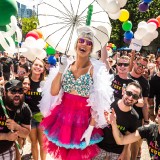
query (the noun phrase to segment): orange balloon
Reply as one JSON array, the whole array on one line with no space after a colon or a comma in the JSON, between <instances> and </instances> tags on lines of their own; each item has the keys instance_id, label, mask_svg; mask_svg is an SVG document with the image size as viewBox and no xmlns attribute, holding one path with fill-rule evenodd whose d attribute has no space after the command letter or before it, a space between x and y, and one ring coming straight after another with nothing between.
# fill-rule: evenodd
<instances>
[{"instance_id":1,"label":"orange balloon","mask_svg":"<svg viewBox=\"0 0 160 160\"><path fill-rule=\"evenodd\" d=\"M160 27L160 15L155 19L157 19L159 23L158 27Z\"/></svg>"},{"instance_id":2,"label":"orange balloon","mask_svg":"<svg viewBox=\"0 0 160 160\"><path fill-rule=\"evenodd\" d=\"M32 31L36 32L39 36L39 38L43 38L43 35L41 31L40 30L36 30L36 29Z\"/></svg>"}]
</instances>

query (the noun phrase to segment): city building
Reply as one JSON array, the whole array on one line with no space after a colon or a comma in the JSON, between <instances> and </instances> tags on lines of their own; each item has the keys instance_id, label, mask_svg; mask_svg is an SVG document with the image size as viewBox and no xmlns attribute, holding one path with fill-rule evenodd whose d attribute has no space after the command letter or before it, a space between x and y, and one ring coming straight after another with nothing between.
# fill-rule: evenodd
<instances>
[{"instance_id":1,"label":"city building","mask_svg":"<svg viewBox=\"0 0 160 160\"><path fill-rule=\"evenodd\" d=\"M18 17L21 18L27 17L27 18L32 16L33 14L33 10L28 8L27 7L26 5L22 4L21 5L18 1L17 3L18 9Z\"/></svg>"}]
</instances>

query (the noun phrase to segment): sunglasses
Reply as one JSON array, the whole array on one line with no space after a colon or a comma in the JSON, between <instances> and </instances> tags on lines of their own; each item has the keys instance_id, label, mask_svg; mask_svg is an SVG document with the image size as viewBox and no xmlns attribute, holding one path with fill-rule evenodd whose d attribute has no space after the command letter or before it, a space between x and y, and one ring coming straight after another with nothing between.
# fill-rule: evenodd
<instances>
[{"instance_id":1,"label":"sunglasses","mask_svg":"<svg viewBox=\"0 0 160 160\"><path fill-rule=\"evenodd\" d=\"M122 66L126 67L129 66L129 63L117 63L118 66L122 67Z\"/></svg>"},{"instance_id":2,"label":"sunglasses","mask_svg":"<svg viewBox=\"0 0 160 160\"><path fill-rule=\"evenodd\" d=\"M19 90L14 89L10 90L11 94L17 94L15 93L21 94L25 93L24 92L22 88L18 89Z\"/></svg>"},{"instance_id":3,"label":"sunglasses","mask_svg":"<svg viewBox=\"0 0 160 160\"><path fill-rule=\"evenodd\" d=\"M126 95L130 97L131 95L133 99L138 100L139 99L139 95L135 94L134 94L130 91L126 91Z\"/></svg>"},{"instance_id":4,"label":"sunglasses","mask_svg":"<svg viewBox=\"0 0 160 160\"><path fill-rule=\"evenodd\" d=\"M86 39L80 38L78 39L78 43L80 43L82 44L86 43L86 45L91 46L93 45L92 41Z\"/></svg>"},{"instance_id":5,"label":"sunglasses","mask_svg":"<svg viewBox=\"0 0 160 160\"><path fill-rule=\"evenodd\" d=\"M137 62L137 66L140 67L144 68L143 69L147 68L147 66L143 65L142 64Z\"/></svg>"}]
</instances>

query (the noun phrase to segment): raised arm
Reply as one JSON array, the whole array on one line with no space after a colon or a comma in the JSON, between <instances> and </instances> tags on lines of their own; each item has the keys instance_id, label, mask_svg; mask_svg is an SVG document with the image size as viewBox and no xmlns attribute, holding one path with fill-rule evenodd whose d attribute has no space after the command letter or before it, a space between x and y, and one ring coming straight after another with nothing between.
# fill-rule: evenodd
<instances>
[{"instance_id":1,"label":"raised arm","mask_svg":"<svg viewBox=\"0 0 160 160\"><path fill-rule=\"evenodd\" d=\"M131 133L127 135L122 135L117 126L116 119L116 112L115 114L114 109L112 109L112 113L109 113L105 112L105 117L108 123L111 124L112 128L113 135L117 144L122 145L124 145L132 143L137 141L142 138L140 136L140 135L137 129L134 133Z\"/></svg>"},{"instance_id":2,"label":"raised arm","mask_svg":"<svg viewBox=\"0 0 160 160\"><path fill-rule=\"evenodd\" d=\"M100 60L107 65L106 66L106 67L108 70L112 68L111 67L108 62L107 60L108 56L107 50L106 49L106 45L104 45L104 46L101 50L101 56Z\"/></svg>"},{"instance_id":3,"label":"raised arm","mask_svg":"<svg viewBox=\"0 0 160 160\"><path fill-rule=\"evenodd\" d=\"M54 79L53 79L51 87L51 95L54 96L58 95L59 92L61 88L61 81L64 70L65 72L65 68L66 68L68 63L67 62L67 58L65 55L61 57L61 63L59 63L59 71Z\"/></svg>"}]
</instances>

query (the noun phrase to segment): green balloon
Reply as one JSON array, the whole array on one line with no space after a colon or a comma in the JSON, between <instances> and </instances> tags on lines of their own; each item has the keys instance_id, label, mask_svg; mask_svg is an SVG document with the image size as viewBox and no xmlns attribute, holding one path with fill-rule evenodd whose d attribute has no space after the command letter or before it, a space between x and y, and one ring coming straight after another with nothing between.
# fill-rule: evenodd
<instances>
[{"instance_id":1,"label":"green balloon","mask_svg":"<svg viewBox=\"0 0 160 160\"><path fill-rule=\"evenodd\" d=\"M52 46L48 46L46 49L47 54L49 55L53 55L57 52L56 51Z\"/></svg>"},{"instance_id":2,"label":"green balloon","mask_svg":"<svg viewBox=\"0 0 160 160\"><path fill-rule=\"evenodd\" d=\"M18 12L18 9L16 0L0 0L0 16L1 14L0 19L0 26L4 26L10 23L10 18L12 15L16 16Z\"/></svg>"},{"instance_id":3,"label":"green balloon","mask_svg":"<svg viewBox=\"0 0 160 160\"><path fill-rule=\"evenodd\" d=\"M89 5L88 8L88 9L93 11L93 5Z\"/></svg>"},{"instance_id":4,"label":"green balloon","mask_svg":"<svg viewBox=\"0 0 160 160\"><path fill-rule=\"evenodd\" d=\"M132 22L130 21L125 21L124 23L123 21L122 28L124 31L131 31L132 27Z\"/></svg>"},{"instance_id":5,"label":"green balloon","mask_svg":"<svg viewBox=\"0 0 160 160\"><path fill-rule=\"evenodd\" d=\"M91 22L90 20L88 21L86 21L86 25L89 26L90 26Z\"/></svg>"},{"instance_id":6,"label":"green balloon","mask_svg":"<svg viewBox=\"0 0 160 160\"><path fill-rule=\"evenodd\" d=\"M92 15L92 12L89 10L88 9L87 15Z\"/></svg>"}]
</instances>

